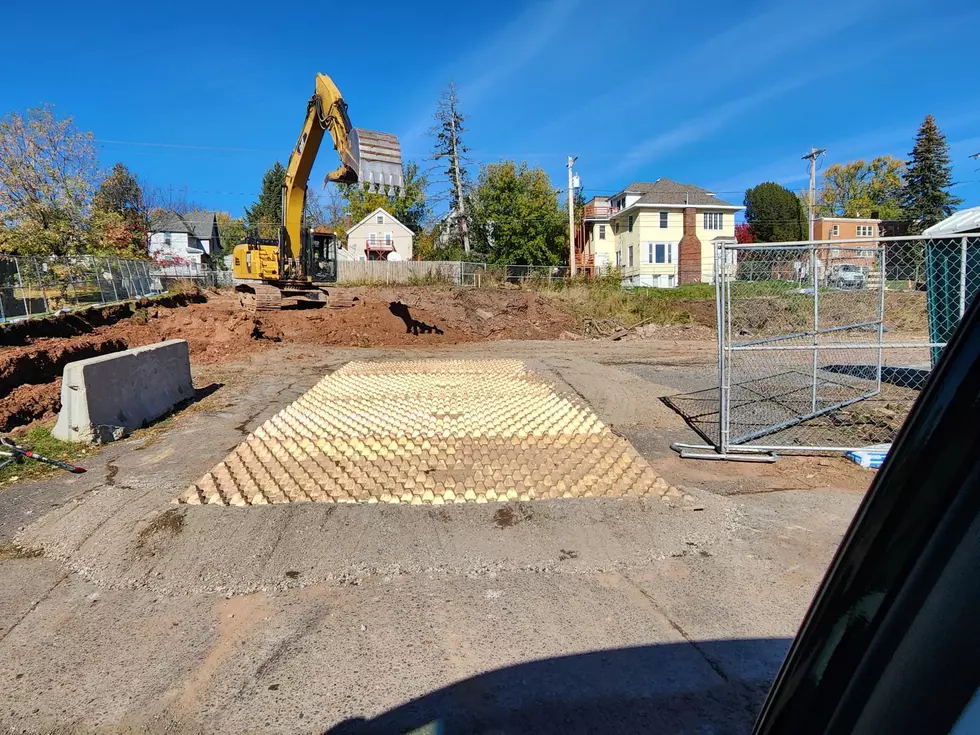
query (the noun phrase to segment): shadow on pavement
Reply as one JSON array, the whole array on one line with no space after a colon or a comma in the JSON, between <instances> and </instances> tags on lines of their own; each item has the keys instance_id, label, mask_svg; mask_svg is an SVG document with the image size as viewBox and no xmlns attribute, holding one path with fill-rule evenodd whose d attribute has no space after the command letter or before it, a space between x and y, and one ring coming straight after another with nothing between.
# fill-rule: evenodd
<instances>
[{"instance_id":1,"label":"shadow on pavement","mask_svg":"<svg viewBox=\"0 0 980 735\"><path fill-rule=\"evenodd\" d=\"M370 720L350 719L326 731L325 735L358 735L413 732L446 735L458 733L580 733L605 732L628 733L748 733L790 644L790 639L748 639L675 643L598 651L519 664L465 679L394 708Z\"/></svg>"}]
</instances>

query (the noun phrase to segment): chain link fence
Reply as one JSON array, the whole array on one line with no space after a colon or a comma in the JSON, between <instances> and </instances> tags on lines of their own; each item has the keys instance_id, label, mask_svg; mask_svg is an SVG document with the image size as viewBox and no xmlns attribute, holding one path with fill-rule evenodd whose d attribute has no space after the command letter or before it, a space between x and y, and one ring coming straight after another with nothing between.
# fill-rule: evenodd
<instances>
[{"instance_id":1,"label":"chain link fence","mask_svg":"<svg viewBox=\"0 0 980 735\"><path fill-rule=\"evenodd\" d=\"M669 402L711 446L677 445L683 456L768 459L767 453L849 451L892 441L980 284L980 235L943 238L913 237L751 245L720 245L716 253L716 310L718 325L718 383L711 389L669 398ZM709 448L715 454L699 454Z\"/></svg>"},{"instance_id":2,"label":"chain link fence","mask_svg":"<svg viewBox=\"0 0 980 735\"><path fill-rule=\"evenodd\" d=\"M194 265L161 266L150 261L90 256L54 257L37 258L31 257L0 256L0 322L43 315L80 307L101 305L155 295L173 289L177 282L189 282L202 287L232 285L231 273Z\"/></svg>"}]
</instances>

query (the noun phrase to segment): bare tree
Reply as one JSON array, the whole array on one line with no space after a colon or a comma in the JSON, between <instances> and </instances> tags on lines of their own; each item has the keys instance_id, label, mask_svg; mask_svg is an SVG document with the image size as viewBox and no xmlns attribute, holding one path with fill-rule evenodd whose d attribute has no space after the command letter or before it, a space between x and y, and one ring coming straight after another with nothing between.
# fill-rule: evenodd
<instances>
[{"instance_id":1,"label":"bare tree","mask_svg":"<svg viewBox=\"0 0 980 735\"><path fill-rule=\"evenodd\" d=\"M143 193L144 203L148 211L157 210L167 210L182 215L192 211L209 209L205 205L189 198L187 187L156 187L141 179L139 183Z\"/></svg>"},{"instance_id":2,"label":"bare tree","mask_svg":"<svg viewBox=\"0 0 980 735\"><path fill-rule=\"evenodd\" d=\"M470 244L466 211L467 170L461 162L467 150L460 137L464 130L463 124L465 117L459 112L459 100L457 96L454 83L450 81L448 88L439 101L434 116L436 124L431 131L436 140L433 158L437 160L446 160L448 164L447 172L451 186L450 200L451 204L450 217L454 226L458 226L465 252L470 252Z\"/></svg>"}]
</instances>

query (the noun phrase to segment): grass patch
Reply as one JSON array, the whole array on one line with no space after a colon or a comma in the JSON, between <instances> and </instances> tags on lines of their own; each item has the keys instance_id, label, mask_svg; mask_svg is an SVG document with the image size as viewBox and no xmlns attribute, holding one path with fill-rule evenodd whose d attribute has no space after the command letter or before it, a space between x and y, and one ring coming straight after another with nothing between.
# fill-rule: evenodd
<instances>
[{"instance_id":1,"label":"grass patch","mask_svg":"<svg viewBox=\"0 0 980 735\"><path fill-rule=\"evenodd\" d=\"M598 279L570 284L561 289L541 289L541 295L557 302L577 316L586 332L599 335L621 328L644 324L672 325L677 324L714 324L714 287L709 284L691 284L672 289L645 288L623 289L617 280Z\"/></svg>"},{"instance_id":2,"label":"grass patch","mask_svg":"<svg viewBox=\"0 0 980 735\"><path fill-rule=\"evenodd\" d=\"M60 441L51 435L51 426L36 426L29 429L25 435L14 438L17 444L50 458L73 462L87 453L84 445L76 443ZM7 484L16 477L20 480L35 479L63 471L50 465L33 460L25 459L22 463L14 462L0 469L0 484Z\"/></svg>"}]
</instances>

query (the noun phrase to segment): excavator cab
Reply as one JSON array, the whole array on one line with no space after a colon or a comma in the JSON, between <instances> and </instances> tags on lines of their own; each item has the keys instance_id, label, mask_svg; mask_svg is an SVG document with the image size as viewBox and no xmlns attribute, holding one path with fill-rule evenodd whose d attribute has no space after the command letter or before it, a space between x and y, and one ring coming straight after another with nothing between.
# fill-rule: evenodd
<instances>
[{"instance_id":1,"label":"excavator cab","mask_svg":"<svg viewBox=\"0 0 980 735\"><path fill-rule=\"evenodd\" d=\"M337 281L337 245L338 239L337 234L324 228L315 228L310 231L307 246L304 253L304 265L305 271L314 283L332 283Z\"/></svg>"}]
</instances>

